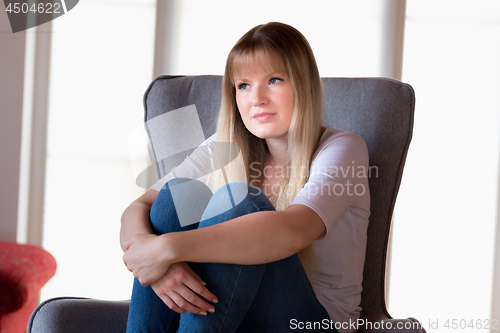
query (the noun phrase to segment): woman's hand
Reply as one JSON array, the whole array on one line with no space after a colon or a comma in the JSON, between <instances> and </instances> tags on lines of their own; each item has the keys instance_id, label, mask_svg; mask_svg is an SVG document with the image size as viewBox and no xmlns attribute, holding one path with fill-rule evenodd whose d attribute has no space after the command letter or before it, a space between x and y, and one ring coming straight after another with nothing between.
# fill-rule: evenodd
<instances>
[{"instance_id":1,"label":"woman's hand","mask_svg":"<svg viewBox=\"0 0 500 333\"><path fill-rule=\"evenodd\" d=\"M163 243L161 238L153 234L139 234L126 241L124 244L125 252L123 256L123 260L129 271L131 271L143 286L149 285L157 281L165 275L168 269L170 264L167 260Z\"/></svg>"},{"instance_id":2,"label":"woman's hand","mask_svg":"<svg viewBox=\"0 0 500 333\"><path fill-rule=\"evenodd\" d=\"M159 280L151 284L151 286L155 292L169 308L178 313L190 312L190 313L206 315L209 312L215 312L215 307L204 300L209 300L214 303L218 303L215 295L210 292L205 286L205 284L197 274L191 269L187 263L180 262L170 265L166 274Z\"/></svg>"}]
</instances>

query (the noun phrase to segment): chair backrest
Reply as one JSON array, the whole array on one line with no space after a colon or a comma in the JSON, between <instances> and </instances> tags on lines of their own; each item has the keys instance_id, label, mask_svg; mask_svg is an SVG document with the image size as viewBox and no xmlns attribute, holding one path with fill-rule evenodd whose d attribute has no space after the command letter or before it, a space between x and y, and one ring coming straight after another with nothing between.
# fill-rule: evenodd
<instances>
[{"instance_id":1,"label":"chair backrest","mask_svg":"<svg viewBox=\"0 0 500 333\"><path fill-rule=\"evenodd\" d=\"M385 299L385 271L387 250L392 214L400 184L405 160L412 134L415 100L412 86L386 78L323 78L324 98L324 125L341 130L350 130L360 135L366 142L370 156L370 171L371 213L368 231L368 239L364 272L362 302L362 318L373 321L390 317L386 310ZM215 132L217 115L220 105L222 76L194 76L188 77L160 76L153 81L145 93L144 99L146 130L151 141L151 151L155 164L157 175L161 176L165 173L160 158L162 147L168 144L165 134L169 129L150 126L151 120L168 112L194 104L198 113L204 137L208 137Z\"/></svg>"}]
</instances>

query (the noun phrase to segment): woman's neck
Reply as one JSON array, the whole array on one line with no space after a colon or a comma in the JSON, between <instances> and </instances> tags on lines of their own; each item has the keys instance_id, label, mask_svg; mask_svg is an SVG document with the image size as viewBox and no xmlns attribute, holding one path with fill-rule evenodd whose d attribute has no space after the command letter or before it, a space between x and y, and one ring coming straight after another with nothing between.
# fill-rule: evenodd
<instances>
[{"instance_id":1,"label":"woman's neck","mask_svg":"<svg viewBox=\"0 0 500 333\"><path fill-rule=\"evenodd\" d=\"M271 162L275 166L281 166L283 167L289 164L289 160L288 143L288 139L287 134L283 136L278 138L272 138L266 139L266 143L269 151L268 162ZM321 126L318 138L320 140L327 127Z\"/></svg>"},{"instance_id":2,"label":"woman's neck","mask_svg":"<svg viewBox=\"0 0 500 333\"><path fill-rule=\"evenodd\" d=\"M269 153L269 157L268 161L274 165L272 166L283 166L287 165L289 161L288 144L287 138L286 136L279 138L266 139L267 146Z\"/></svg>"}]
</instances>

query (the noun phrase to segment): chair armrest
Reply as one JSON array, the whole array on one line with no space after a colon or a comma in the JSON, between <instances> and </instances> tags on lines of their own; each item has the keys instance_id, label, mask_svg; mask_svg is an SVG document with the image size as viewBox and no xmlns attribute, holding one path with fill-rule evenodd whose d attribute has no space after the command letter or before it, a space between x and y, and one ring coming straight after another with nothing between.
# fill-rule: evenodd
<instances>
[{"instance_id":1,"label":"chair armrest","mask_svg":"<svg viewBox=\"0 0 500 333\"><path fill-rule=\"evenodd\" d=\"M364 322L363 327L358 331L361 333L422 333L426 332L424 328L420 322L414 318L408 318L406 319L386 319L372 322L368 321Z\"/></svg>"},{"instance_id":2,"label":"chair armrest","mask_svg":"<svg viewBox=\"0 0 500 333\"><path fill-rule=\"evenodd\" d=\"M54 333L72 332L75 333L85 333L90 332L101 333L125 332L128 317L129 301L108 301L84 298L65 297L50 299L40 304L31 315L28 325L27 333L49 332Z\"/></svg>"}]
</instances>

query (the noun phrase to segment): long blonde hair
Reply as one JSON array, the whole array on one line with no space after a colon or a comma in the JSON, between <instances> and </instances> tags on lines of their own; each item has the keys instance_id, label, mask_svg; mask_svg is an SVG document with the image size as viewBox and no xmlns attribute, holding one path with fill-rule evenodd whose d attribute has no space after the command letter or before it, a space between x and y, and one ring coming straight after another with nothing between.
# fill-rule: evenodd
<instances>
[{"instance_id":1,"label":"long blonde hair","mask_svg":"<svg viewBox=\"0 0 500 333\"><path fill-rule=\"evenodd\" d=\"M268 152L266 141L255 136L247 130L239 113L235 98L236 92L234 77L238 71L255 63L270 63L274 68L284 72L288 75L294 92L295 100L293 114L288 136L288 144L289 160L287 169L280 181L281 190L276 201L276 210L285 210L307 181L312 156L317 146L321 130L322 92L321 80L312 50L306 38L296 29L283 23L271 22L253 28L241 37L229 53L223 79L221 107L217 127L217 141L234 143L240 150L241 158L228 168L227 173L230 180L242 180L242 170L246 176L246 182L260 188L262 184L266 156ZM312 268L314 254L311 246L299 254L308 275Z\"/></svg>"}]
</instances>

